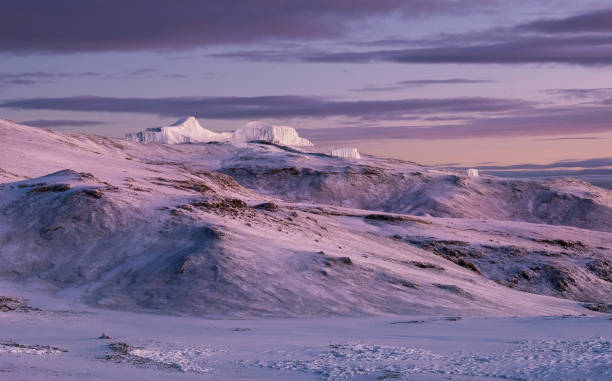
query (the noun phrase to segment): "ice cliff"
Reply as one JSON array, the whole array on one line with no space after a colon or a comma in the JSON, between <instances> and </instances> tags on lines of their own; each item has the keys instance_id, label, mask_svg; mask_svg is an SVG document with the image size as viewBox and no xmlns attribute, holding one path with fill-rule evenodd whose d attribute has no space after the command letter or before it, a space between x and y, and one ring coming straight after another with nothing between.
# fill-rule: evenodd
<instances>
[{"instance_id":1,"label":"ice cliff","mask_svg":"<svg viewBox=\"0 0 612 381\"><path fill-rule=\"evenodd\" d=\"M466 173L468 177L479 177L479 173L477 169L473 168L470 168L466 170Z\"/></svg>"},{"instance_id":2,"label":"ice cliff","mask_svg":"<svg viewBox=\"0 0 612 381\"><path fill-rule=\"evenodd\" d=\"M295 129L291 127L285 126L270 125L257 121L252 121L235 131L232 140L239 143L257 141L263 141L281 145L292 146L312 146L313 144L308 140L300 137Z\"/></svg>"},{"instance_id":3,"label":"ice cliff","mask_svg":"<svg viewBox=\"0 0 612 381\"><path fill-rule=\"evenodd\" d=\"M337 157L348 158L357 159L361 159L361 156L358 151L357 148L348 148L344 147L346 148L341 148L335 149L331 151L331 156Z\"/></svg>"}]
</instances>

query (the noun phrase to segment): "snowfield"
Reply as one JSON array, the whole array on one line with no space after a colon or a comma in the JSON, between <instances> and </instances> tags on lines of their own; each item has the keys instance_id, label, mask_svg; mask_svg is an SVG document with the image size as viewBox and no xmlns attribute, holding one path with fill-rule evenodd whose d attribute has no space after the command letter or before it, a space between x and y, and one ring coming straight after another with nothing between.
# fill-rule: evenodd
<instances>
[{"instance_id":1,"label":"snowfield","mask_svg":"<svg viewBox=\"0 0 612 381\"><path fill-rule=\"evenodd\" d=\"M210 320L202 318L141 314L93 309L72 303L65 305L65 298L43 297L38 290L31 301L41 305L52 305L60 310L45 309L36 313L1 312L0 336L26 346L61 346L61 352L4 352L0 343L0 373L4 379L45 380L123 379L138 380L364 380L394 379L415 380L608 380L612 375L612 321L607 317L566 316L517 318L463 318L446 316L374 317L347 318ZM101 330L111 333L112 339L98 339ZM14 290L10 285L2 289L25 294L29 291Z\"/></svg>"},{"instance_id":2,"label":"snowfield","mask_svg":"<svg viewBox=\"0 0 612 381\"><path fill-rule=\"evenodd\" d=\"M228 138L197 144L158 144L196 142L181 136L186 129L203 129L196 120L187 118L176 124L123 140L83 134L62 134L0 120L0 261L0 379L6 373L10 379L374 379L446 379L605 380L611 377L612 243L612 192L572 178L543 181L469 176L464 172L369 156L354 161L319 151L287 129L251 123ZM98 339L102 331L112 335L110 340Z\"/></svg>"}]
</instances>

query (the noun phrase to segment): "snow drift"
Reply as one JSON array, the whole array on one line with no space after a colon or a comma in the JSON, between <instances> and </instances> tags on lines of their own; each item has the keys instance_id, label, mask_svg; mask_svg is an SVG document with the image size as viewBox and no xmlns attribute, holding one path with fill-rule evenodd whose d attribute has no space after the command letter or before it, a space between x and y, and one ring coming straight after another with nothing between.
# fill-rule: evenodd
<instances>
[{"instance_id":1,"label":"snow drift","mask_svg":"<svg viewBox=\"0 0 612 381\"><path fill-rule=\"evenodd\" d=\"M270 125L257 121L253 121L246 124L241 128L235 131L232 140L239 143L262 141L280 145L291 146L310 146L314 145L308 140L300 137L295 129L291 127L285 126Z\"/></svg>"},{"instance_id":2,"label":"snow drift","mask_svg":"<svg viewBox=\"0 0 612 381\"><path fill-rule=\"evenodd\" d=\"M149 128L142 132L128 133L124 136L128 140L147 143L181 144L186 143L202 143L214 141L219 141L230 140L230 133L216 133L202 127L194 116L188 116L179 118L176 122L169 126Z\"/></svg>"},{"instance_id":3,"label":"snow drift","mask_svg":"<svg viewBox=\"0 0 612 381\"><path fill-rule=\"evenodd\" d=\"M348 158L357 159L361 159L361 156L358 151L357 148L349 148L345 147L343 148L333 149L331 152L331 156L337 157Z\"/></svg>"}]
</instances>

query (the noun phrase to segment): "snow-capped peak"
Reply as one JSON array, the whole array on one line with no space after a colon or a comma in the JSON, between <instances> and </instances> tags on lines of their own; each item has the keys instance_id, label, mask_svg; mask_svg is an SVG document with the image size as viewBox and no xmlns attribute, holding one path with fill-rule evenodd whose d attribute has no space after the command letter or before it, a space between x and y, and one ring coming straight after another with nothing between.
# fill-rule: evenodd
<instances>
[{"instance_id":1,"label":"snow-capped peak","mask_svg":"<svg viewBox=\"0 0 612 381\"><path fill-rule=\"evenodd\" d=\"M142 142L151 142L171 144L192 143L197 143L215 141L222 141L230 139L230 133L216 133L202 127L198 121L194 116L183 116L169 126L149 128L144 131L135 133L129 133L125 135L125 139Z\"/></svg>"},{"instance_id":2,"label":"snow-capped peak","mask_svg":"<svg viewBox=\"0 0 612 381\"><path fill-rule=\"evenodd\" d=\"M199 123L197 119L193 116L181 116L178 120L170 125L172 127L179 126L183 126L196 127L203 128Z\"/></svg>"}]
</instances>

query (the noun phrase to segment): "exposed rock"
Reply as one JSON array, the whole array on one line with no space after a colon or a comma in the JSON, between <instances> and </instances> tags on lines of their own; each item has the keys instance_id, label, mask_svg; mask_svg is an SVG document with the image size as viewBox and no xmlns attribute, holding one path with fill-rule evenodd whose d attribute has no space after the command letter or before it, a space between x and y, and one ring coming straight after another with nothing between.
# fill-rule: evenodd
<instances>
[{"instance_id":1,"label":"exposed rock","mask_svg":"<svg viewBox=\"0 0 612 381\"><path fill-rule=\"evenodd\" d=\"M605 313L612 313L612 304L596 303L591 303L589 304L585 304L585 307L590 310L593 311Z\"/></svg>"},{"instance_id":2,"label":"exposed rock","mask_svg":"<svg viewBox=\"0 0 612 381\"><path fill-rule=\"evenodd\" d=\"M459 287L455 285L445 284L434 284L432 285L436 287L443 290L448 291L459 296L464 297L470 299L474 299L473 295Z\"/></svg>"},{"instance_id":3,"label":"exposed rock","mask_svg":"<svg viewBox=\"0 0 612 381\"><path fill-rule=\"evenodd\" d=\"M409 219L408 217L391 215L381 214L369 214L364 216L365 219L392 222L397 222L408 221Z\"/></svg>"},{"instance_id":4,"label":"exposed rock","mask_svg":"<svg viewBox=\"0 0 612 381\"><path fill-rule=\"evenodd\" d=\"M9 312L13 311L20 312L25 312L40 311L40 309L31 307L32 306L27 305L26 301L22 299L3 296L0 296L0 312Z\"/></svg>"},{"instance_id":5,"label":"exposed rock","mask_svg":"<svg viewBox=\"0 0 612 381\"><path fill-rule=\"evenodd\" d=\"M49 192L63 192L68 190L71 188L70 184L51 184L47 185L44 185L33 188L28 192L31 194Z\"/></svg>"},{"instance_id":6,"label":"exposed rock","mask_svg":"<svg viewBox=\"0 0 612 381\"><path fill-rule=\"evenodd\" d=\"M445 269L444 268L438 265L426 262L412 261L408 262L408 263L416 267L424 269L433 269L442 271Z\"/></svg>"},{"instance_id":7,"label":"exposed rock","mask_svg":"<svg viewBox=\"0 0 612 381\"><path fill-rule=\"evenodd\" d=\"M270 211L277 211L279 208L278 204L271 202L264 202L266 203L259 204L253 207L256 209L258 209Z\"/></svg>"},{"instance_id":8,"label":"exposed rock","mask_svg":"<svg viewBox=\"0 0 612 381\"><path fill-rule=\"evenodd\" d=\"M612 261L604 259L598 259L586 265L590 271L594 273L600 278L604 280L612 283Z\"/></svg>"}]
</instances>

